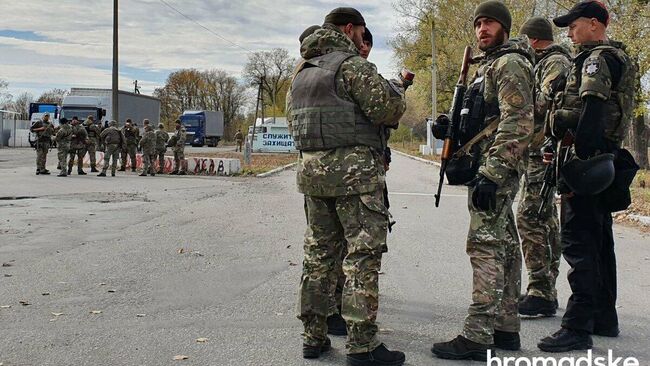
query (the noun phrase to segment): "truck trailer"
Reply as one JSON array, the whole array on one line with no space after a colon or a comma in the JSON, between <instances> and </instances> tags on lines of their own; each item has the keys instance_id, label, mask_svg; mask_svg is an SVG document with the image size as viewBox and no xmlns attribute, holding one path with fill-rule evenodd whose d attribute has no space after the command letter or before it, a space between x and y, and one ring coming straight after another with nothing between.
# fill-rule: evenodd
<instances>
[{"instance_id":1,"label":"truck trailer","mask_svg":"<svg viewBox=\"0 0 650 366\"><path fill-rule=\"evenodd\" d=\"M64 98L61 108L60 117L64 117L70 120L76 115L82 122L90 115L94 116L95 121L101 121L102 125L106 126L110 120L116 120L121 127L128 117L142 129L142 119L149 119L154 126L160 122L160 109L161 105L160 100L154 97L118 90L119 116L114 116L112 112L112 89L79 88L72 88L70 94Z\"/></svg>"},{"instance_id":2,"label":"truck trailer","mask_svg":"<svg viewBox=\"0 0 650 366\"><path fill-rule=\"evenodd\" d=\"M222 111L208 111L202 110L200 111L184 111L179 118L181 122L185 127L187 132L187 143L193 146L203 146L206 144L211 147L216 147L223 136L224 132L224 116Z\"/></svg>"}]
</instances>

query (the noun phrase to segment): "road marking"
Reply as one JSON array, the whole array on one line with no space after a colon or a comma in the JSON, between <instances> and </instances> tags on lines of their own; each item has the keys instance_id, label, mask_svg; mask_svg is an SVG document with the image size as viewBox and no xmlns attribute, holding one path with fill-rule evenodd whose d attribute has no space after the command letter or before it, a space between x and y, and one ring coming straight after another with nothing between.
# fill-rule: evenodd
<instances>
[{"instance_id":1,"label":"road marking","mask_svg":"<svg viewBox=\"0 0 650 366\"><path fill-rule=\"evenodd\" d=\"M436 195L429 193L420 193L400 192L395 192L389 191L389 195L393 195L414 196L428 196L433 197ZM465 195L457 194L459 195L453 194L443 194L440 196L445 197L467 197L466 193Z\"/></svg>"}]
</instances>

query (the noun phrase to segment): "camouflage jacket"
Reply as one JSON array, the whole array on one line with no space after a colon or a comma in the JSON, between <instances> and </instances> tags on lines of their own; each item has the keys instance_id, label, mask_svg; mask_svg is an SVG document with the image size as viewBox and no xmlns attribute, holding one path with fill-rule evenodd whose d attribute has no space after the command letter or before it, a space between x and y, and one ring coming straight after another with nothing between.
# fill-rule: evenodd
<instances>
[{"instance_id":1,"label":"camouflage jacket","mask_svg":"<svg viewBox=\"0 0 650 366\"><path fill-rule=\"evenodd\" d=\"M54 136L54 128L51 122L46 122L42 120L39 120L30 127L30 131L35 133L37 135L38 141L43 142L50 142L53 134ZM42 128L40 127L45 127L45 130L37 132L32 131L35 129Z\"/></svg>"},{"instance_id":2,"label":"camouflage jacket","mask_svg":"<svg viewBox=\"0 0 650 366\"><path fill-rule=\"evenodd\" d=\"M176 142L174 146L172 148L173 152L183 152L187 136L185 127L181 127L178 131L177 129L175 133L175 137Z\"/></svg>"},{"instance_id":3,"label":"camouflage jacket","mask_svg":"<svg viewBox=\"0 0 650 366\"><path fill-rule=\"evenodd\" d=\"M534 133L529 148L531 156L540 156L540 149L545 137L545 131L549 128L550 118L554 107L558 104L571 67L571 51L567 46L559 44L554 44L545 49L536 51L536 64L534 69L535 79L535 83L534 96L535 100L534 123Z\"/></svg>"},{"instance_id":4,"label":"camouflage jacket","mask_svg":"<svg viewBox=\"0 0 650 366\"><path fill-rule=\"evenodd\" d=\"M57 148L60 150L63 149L69 149L73 131L73 127L66 123L59 126L59 127L56 133Z\"/></svg>"},{"instance_id":5,"label":"camouflage jacket","mask_svg":"<svg viewBox=\"0 0 650 366\"><path fill-rule=\"evenodd\" d=\"M155 153L156 145L157 142L156 133L152 130L148 131L145 131L140 141L140 145L144 154L151 155Z\"/></svg>"},{"instance_id":6,"label":"camouflage jacket","mask_svg":"<svg viewBox=\"0 0 650 366\"><path fill-rule=\"evenodd\" d=\"M403 89L398 86L393 88L377 71L375 65L360 57L358 50L352 41L336 27L327 23L320 29L305 39L301 45L301 57L308 59L337 51L358 55L345 60L337 72L336 80L337 92L340 98L356 103L365 116L375 125L396 125L406 108ZM298 162L297 175L298 190L305 195L328 197L362 194L382 189L385 183L385 173L382 157L383 152L367 146L353 146L327 150L302 152ZM287 97L287 115L291 116L291 87ZM288 121L291 130L291 120L289 116Z\"/></svg>"},{"instance_id":7,"label":"camouflage jacket","mask_svg":"<svg viewBox=\"0 0 650 366\"><path fill-rule=\"evenodd\" d=\"M86 130L84 126L80 124L72 127L72 132L71 149L85 149L88 140L88 136Z\"/></svg>"},{"instance_id":8,"label":"camouflage jacket","mask_svg":"<svg viewBox=\"0 0 650 366\"><path fill-rule=\"evenodd\" d=\"M166 146L168 139L169 141L169 136L167 132L163 130L157 130L156 132L155 130L156 140L156 150L159 152L165 152L166 150Z\"/></svg>"},{"instance_id":9,"label":"camouflage jacket","mask_svg":"<svg viewBox=\"0 0 650 366\"><path fill-rule=\"evenodd\" d=\"M125 125L122 129L122 134L124 135L126 142L127 145L136 145L138 144L139 136L139 130L136 128L132 126L128 129Z\"/></svg>"},{"instance_id":10,"label":"camouflage jacket","mask_svg":"<svg viewBox=\"0 0 650 366\"><path fill-rule=\"evenodd\" d=\"M123 146L126 142L123 134L117 127L111 126L102 131L100 135L101 141L106 145L118 145Z\"/></svg>"},{"instance_id":11,"label":"camouflage jacket","mask_svg":"<svg viewBox=\"0 0 650 366\"><path fill-rule=\"evenodd\" d=\"M493 135L479 143L481 151L481 164L478 172L498 185L502 185L509 179L517 179L518 175L524 171L524 156L531 138L533 130L533 93L534 81L533 68L534 52L530 45L527 37L516 38L511 39L504 45L487 51L481 59L475 78L485 77L485 87L484 96L486 104L498 106L498 115L486 117L486 125L492 123L495 118L499 120L497 130Z\"/></svg>"},{"instance_id":12,"label":"camouflage jacket","mask_svg":"<svg viewBox=\"0 0 650 366\"><path fill-rule=\"evenodd\" d=\"M84 121L84 126L87 132L88 138L91 142L96 144L98 143L101 132L101 127L98 125L93 123L89 120Z\"/></svg>"}]
</instances>

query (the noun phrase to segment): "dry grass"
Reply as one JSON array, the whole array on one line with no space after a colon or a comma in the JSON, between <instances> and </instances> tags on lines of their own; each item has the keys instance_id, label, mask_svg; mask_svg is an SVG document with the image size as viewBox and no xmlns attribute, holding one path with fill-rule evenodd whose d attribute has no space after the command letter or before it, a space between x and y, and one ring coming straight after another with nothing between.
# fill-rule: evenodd
<instances>
[{"instance_id":1,"label":"dry grass","mask_svg":"<svg viewBox=\"0 0 650 366\"><path fill-rule=\"evenodd\" d=\"M245 165L244 162L242 153L232 152L226 152L206 153L202 152L200 153L186 153L185 155L188 157L223 158L221 159L239 159L242 165L242 170L239 176L253 176L270 171L276 168L290 164L297 161L297 154L286 153L280 154L253 154L252 156L250 165Z\"/></svg>"},{"instance_id":2,"label":"dry grass","mask_svg":"<svg viewBox=\"0 0 650 366\"><path fill-rule=\"evenodd\" d=\"M415 141L411 142L402 142L390 143L389 145L391 149L399 151L404 153L422 158L428 160L436 161L440 161L439 155L424 155L420 153L420 146L424 142Z\"/></svg>"},{"instance_id":3,"label":"dry grass","mask_svg":"<svg viewBox=\"0 0 650 366\"><path fill-rule=\"evenodd\" d=\"M650 233L650 227L641 223L632 217L632 215L645 216L650 216L650 171L646 170L640 170L637 174L631 188L632 203L628 209L622 212L617 213L614 215L616 222L632 226L638 228L643 232Z\"/></svg>"}]
</instances>

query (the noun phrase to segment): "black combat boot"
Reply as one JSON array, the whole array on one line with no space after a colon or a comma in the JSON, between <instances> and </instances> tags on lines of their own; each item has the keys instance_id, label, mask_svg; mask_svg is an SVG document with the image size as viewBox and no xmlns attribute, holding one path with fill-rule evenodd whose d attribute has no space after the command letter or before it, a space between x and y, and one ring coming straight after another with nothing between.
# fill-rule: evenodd
<instances>
[{"instance_id":1,"label":"black combat boot","mask_svg":"<svg viewBox=\"0 0 650 366\"><path fill-rule=\"evenodd\" d=\"M46 169L42 169L40 172L41 175L50 175L50 171Z\"/></svg>"},{"instance_id":2,"label":"black combat boot","mask_svg":"<svg viewBox=\"0 0 650 366\"><path fill-rule=\"evenodd\" d=\"M451 341L442 343L435 343L430 351L439 358L457 360L463 360L468 359L478 361L487 361L487 355L488 347L487 345L474 342L460 335ZM495 352L492 350L492 356L495 356Z\"/></svg>"},{"instance_id":3,"label":"black combat boot","mask_svg":"<svg viewBox=\"0 0 650 366\"><path fill-rule=\"evenodd\" d=\"M327 317L328 334L339 336L346 336L347 332L346 323L343 317L338 313L336 313Z\"/></svg>"},{"instance_id":4,"label":"black combat boot","mask_svg":"<svg viewBox=\"0 0 650 366\"><path fill-rule=\"evenodd\" d=\"M126 171L126 168L123 166L121 167L120 168L118 171Z\"/></svg>"},{"instance_id":5,"label":"black combat boot","mask_svg":"<svg viewBox=\"0 0 650 366\"><path fill-rule=\"evenodd\" d=\"M97 168L93 166L92 168L91 166L91 172L99 172L99 170L95 169Z\"/></svg>"},{"instance_id":6,"label":"black combat boot","mask_svg":"<svg viewBox=\"0 0 650 366\"><path fill-rule=\"evenodd\" d=\"M134 167L132 168L131 169L132 172L136 172L136 168Z\"/></svg>"},{"instance_id":7,"label":"black combat boot","mask_svg":"<svg viewBox=\"0 0 650 366\"><path fill-rule=\"evenodd\" d=\"M106 177L106 175L105 171L102 171L101 173L96 176L100 177Z\"/></svg>"},{"instance_id":8,"label":"black combat boot","mask_svg":"<svg viewBox=\"0 0 650 366\"><path fill-rule=\"evenodd\" d=\"M568 352L574 350L584 350L591 349L593 345L592 339L588 332L585 331L562 328L552 335L541 339L537 346L541 350L547 352Z\"/></svg>"},{"instance_id":9,"label":"black combat boot","mask_svg":"<svg viewBox=\"0 0 650 366\"><path fill-rule=\"evenodd\" d=\"M172 175L178 175L179 172L175 170L175 171L170 172L169 174Z\"/></svg>"},{"instance_id":10,"label":"black combat boot","mask_svg":"<svg viewBox=\"0 0 650 366\"><path fill-rule=\"evenodd\" d=\"M66 172L62 170L57 176L58 177L65 177L67 176Z\"/></svg>"},{"instance_id":11,"label":"black combat boot","mask_svg":"<svg viewBox=\"0 0 650 366\"><path fill-rule=\"evenodd\" d=\"M615 338L616 336L617 338L620 333L620 331L618 326L608 327L604 327L596 325L595 324L593 331L593 335L607 337Z\"/></svg>"},{"instance_id":12,"label":"black combat boot","mask_svg":"<svg viewBox=\"0 0 650 366\"><path fill-rule=\"evenodd\" d=\"M156 173L152 172L151 171L150 176L155 176L155 174Z\"/></svg>"},{"instance_id":13,"label":"black combat boot","mask_svg":"<svg viewBox=\"0 0 650 366\"><path fill-rule=\"evenodd\" d=\"M384 344L381 344L371 352L352 354L347 354L347 364L353 366L400 366L404 364L405 360L405 353L398 351L391 351L386 348Z\"/></svg>"},{"instance_id":14,"label":"black combat boot","mask_svg":"<svg viewBox=\"0 0 650 366\"><path fill-rule=\"evenodd\" d=\"M159 174L163 174L164 173L162 169L160 169L155 173Z\"/></svg>"},{"instance_id":15,"label":"black combat boot","mask_svg":"<svg viewBox=\"0 0 650 366\"><path fill-rule=\"evenodd\" d=\"M528 295L521 301L520 301L518 310L521 315L534 316L542 315L543 316L555 316L557 308L555 302L536 296Z\"/></svg>"},{"instance_id":16,"label":"black combat boot","mask_svg":"<svg viewBox=\"0 0 650 366\"><path fill-rule=\"evenodd\" d=\"M145 176L146 178L147 174L143 171L140 175L139 173L139 176Z\"/></svg>"},{"instance_id":17,"label":"black combat boot","mask_svg":"<svg viewBox=\"0 0 650 366\"><path fill-rule=\"evenodd\" d=\"M329 338L326 338L326 340L323 344L318 346L314 346L303 344L303 358L308 359L312 359L319 358L321 354L330 350L331 348L331 342Z\"/></svg>"},{"instance_id":18,"label":"black combat boot","mask_svg":"<svg viewBox=\"0 0 650 366\"><path fill-rule=\"evenodd\" d=\"M186 172L184 171L180 171L179 170L178 175L186 175Z\"/></svg>"},{"instance_id":19,"label":"black combat boot","mask_svg":"<svg viewBox=\"0 0 650 366\"><path fill-rule=\"evenodd\" d=\"M87 173L85 172L86 171L80 170L78 171L78 175L87 175Z\"/></svg>"},{"instance_id":20,"label":"black combat boot","mask_svg":"<svg viewBox=\"0 0 650 366\"><path fill-rule=\"evenodd\" d=\"M116 174L115 171L112 171L111 174L112 177L115 177Z\"/></svg>"},{"instance_id":21,"label":"black combat boot","mask_svg":"<svg viewBox=\"0 0 650 366\"><path fill-rule=\"evenodd\" d=\"M518 332L507 332L503 331L495 330L493 337L494 341L494 347L504 350L516 351L521 348L520 337Z\"/></svg>"},{"instance_id":22,"label":"black combat boot","mask_svg":"<svg viewBox=\"0 0 650 366\"><path fill-rule=\"evenodd\" d=\"M37 169L36 171L36 175L40 175L40 169Z\"/></svg>"}]
</instances>

